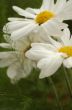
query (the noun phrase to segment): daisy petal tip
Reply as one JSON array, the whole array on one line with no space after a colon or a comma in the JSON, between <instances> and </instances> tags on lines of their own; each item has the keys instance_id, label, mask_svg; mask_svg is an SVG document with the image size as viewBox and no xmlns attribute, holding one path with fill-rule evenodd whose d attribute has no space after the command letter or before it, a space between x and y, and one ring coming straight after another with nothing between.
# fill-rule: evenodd
<instances>
[{"instance_id":1,"label":"daisy petal tip","mask_svg":"<svg viewBox=\"0 0 72 110\"><path fill-rule=\"evenodd\" d=\"M17 10L18 7L16 6L12 6L12 7L13 10Z\"/></svg>"},{"instance_id":2,"label":"daisy petal tip","mask_svg":"<svg viewBox=\"0 0 72 110\"><path fill-rule=\"evenodd\" d=\"M26 57L28 57L28 52L29 54L28 50L25 54Z\"/></svg>"},{"instance_id":3,"label":"daisy petal tip","mask_svg":"<svg viewBox=\"0 0 72 110\"><path fill-rule=\"evenodd\" d=\"M39 77L39 79L43 79L44 77L44 76L40 74Z\"/></svg>"},{"instance_id":4,"label":"daisy petal tip","mask_svg":"<svg viewBox=\"0 0 72 110\"><path fill-rule=\"evenodd\" d=\"M6 19L9 21L12 19L10 18Z\"/></svg>"},{"instance_id":5,"label":"daisy petal tip","mask_svg":"<svg viewBox=\"0 0 72 110\"><path fill-rule=\"evenodd\" d=\"M31 43L31 47L33 47L35 43Z\"/></svg>"},{"instance_id":6,"label":"daisy petal tip","mask_svg":"<svg viewBox=\"0 0 72 110\"><path fill-rule=\"evenodd\" d=\"M44 75L44 72L42 72L41 74L40 72L39 79L42 79L48 77Z\"/></svg>"},{"instance_id":7,"label":"daisy petal tip","mask_svg":"<svg viewBox=\"0 0 72 110\"><path fill-rule=\"evenodd\" d=\"M17 8L15 7L17 6L12 6L13 9Z\"/></svg>"}]
</instances>

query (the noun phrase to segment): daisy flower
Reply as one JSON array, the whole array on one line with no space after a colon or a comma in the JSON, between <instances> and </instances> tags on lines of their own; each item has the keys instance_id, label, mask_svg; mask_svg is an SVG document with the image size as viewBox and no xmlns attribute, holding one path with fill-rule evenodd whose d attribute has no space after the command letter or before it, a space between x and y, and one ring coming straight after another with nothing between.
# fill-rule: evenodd
<instances>
[{"instance_id":1,"label":"daisy flower","mask_svg":"<svg viewBox=\"0 0 72 110\"><path fill-rule=\"evenodd\" d=\"M34 66L35 68L35 62L34 62L30 60L26 57L25 58L25 53L30 47L30 41L29 43L28 39L24 39L16 41L17 42L13 42L10 40L10 36L5 36L7 35L4 36L7 42L8 43L0 43L0 47L10 49L10 51L0 52L0 66L1 68L8 67L7 71L7 75L11 80L12 83L14 83L23 78L27 77L31 72L33 68Z\"/></svg>"},{"instance_id":2,"label":"daisy flower","mask_svg":"<svg viewBox=\"0 0 72 110\"><path fill-rule=\"evenodd\" d=\"M17 12L20 16L23 16L20 18L11 18L7 19L10 21L4 26L3 30L5 34L6 33L11 34L11 38L12 40L16 40L22 37L24 37L32 32L39 29L39 28L43 28L45 31L45 32L49 33L47 34L51 36L55 36L57 37L58 35L62 35L62 33L61 29L63 29L67 27L67 24L63 23L64 20L68 20L72 19L72 0L67 1L65 0L57 0L56 4L55 2L54 4L54 0L43 0L42 4L40 8L41 9L35 9L29 8L25 9L25 10L20 8L16 6L13 6L13 10ZM42 34L42 31L41 32Z\"/></svg>"},{"instance_id":3,"label":"daisy flower","mask_svg":"<svg viewBox=\"0 0 72 110\"><path fill-rule=\"evenodd\" d=\"M67 68L72 68L72 37L70 37L70 32L68 28L66 28L65 30L64 28L63 35L60 40L60 42L53 40L55 39L50 38L51 44L39 43L34 43L33 42L32 47L27 53L26 51L26 56L29 58L38 62L37 66L41 71L39 78L42 78L50 76L54 74L59 68L62 64Z\"/></svg>"},{"instance_id":4,"label":"daisy flower","mask_svg":"<svg viewBox=\"0 0 72 110\"><path fill-rule=\"evenodd\" d=\"M28 76L31 72L32 69L35 68L36 68L36 62L30 60L25 56L25 52L29 49L30 49L31 45L31 43L36 42L46 42L45 39L45 37L42 37L45 35L44 31L42 35L38 29L39 33L38 35L37 32L34 32L34 36L32 32L29 36L28 36L21 38L23 39L19 39L15 41L13 41L10 36L11 35L6 35L5 33L4 38L6 42L7 43L0 43L0 47L5 48L12 50L13 51L0 52L0 66L1 68L8 67L7 72L8 77L10 78L12 83L14 83L22 78L24 78Z\"/></svg>"}]
</instances>

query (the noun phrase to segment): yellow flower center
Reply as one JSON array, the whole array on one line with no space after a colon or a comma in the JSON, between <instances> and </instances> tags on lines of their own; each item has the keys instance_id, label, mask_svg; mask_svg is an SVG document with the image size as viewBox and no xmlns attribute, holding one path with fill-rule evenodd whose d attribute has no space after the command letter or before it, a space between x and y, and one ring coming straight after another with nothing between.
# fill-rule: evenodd
<instances>
[{"instance_id":1,"label":"yellow flower center","mask_svg":"<svg viewBox=\"0 0 72 110\"><path fill-rule=\"evenodd\" d=\"M51 12L46 10L46 11L41 12L36 16L35 20L39 25L45 22L54 17L54 13Z\"/></svg>"},{"instance_id":2,"label":"yellow flower center","mask_svg":"<svg viewBox=\"0 0 72 110\"><path fill-rule=\"evenodd\" d=\"M69 57L72 56L72 46L63 46L65 47L61 47L58 51L64 53Z\"/></svg>"}]
</instances>

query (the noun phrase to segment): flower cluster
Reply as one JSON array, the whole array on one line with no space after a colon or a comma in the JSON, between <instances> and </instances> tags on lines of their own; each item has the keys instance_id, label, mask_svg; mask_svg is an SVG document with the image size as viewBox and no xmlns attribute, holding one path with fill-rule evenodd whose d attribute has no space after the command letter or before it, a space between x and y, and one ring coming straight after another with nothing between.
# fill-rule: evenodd
<instances>
[{"instance_id":1,"label":"flower cluster","mask_svg":"<svg viewBox=\"0 0 72 110\"><path fill-rule=\"evenodd\" d=\"M10 81L14 83L17 81L28 76L33 68L39 68L41 72L40 73L39 78L44 78L53 75L59 68L62 64L67 68L72 68L72 38L69 31L68 26L66 23L63 22L66 20L72 20L72 0L67 0L69 1L63 0L57 0L55 4L54 0L43 0L42 4L40 8L41 9L26 8L25 10L18 7L17 6L13 6L13 10L21 16L22 17L16 18L18 17L8 18L8 20L9 22L5 24L3 28L5 43L0 43L0 47L10 49L9 51L1 52L0 53L0 67L8 67L7 72L8 77L12 80Z\"/></svg>"}]
</instances>

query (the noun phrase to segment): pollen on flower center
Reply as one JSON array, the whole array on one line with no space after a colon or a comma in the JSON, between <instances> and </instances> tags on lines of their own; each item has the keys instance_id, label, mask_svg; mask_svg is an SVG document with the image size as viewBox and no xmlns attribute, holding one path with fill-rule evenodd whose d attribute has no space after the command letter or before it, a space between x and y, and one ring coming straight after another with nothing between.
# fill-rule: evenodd
<instances>
[{"instance_id":1,"label":"pollen on flower center","mask_svg":"<svg viewBox=\"0 0 72 110\"><path fill-rule=\"evenodd\" d=\"M36 16L35 20L39 25L45 22L53 17L54 17L54 13L51 12L46 10L46 11L41 12Z\"/></svg>"},{"instance_id":2,"label":"pollen on flower center","mask_svg":"<svg viewBox=\"0 0 72 110\"><path fill-rule=\"evenodd\" d=\"M63 46L65 47L61 47L58 51L64 53L69 57L72 56L72 46Z\"/></svg>"}]
</instances>

